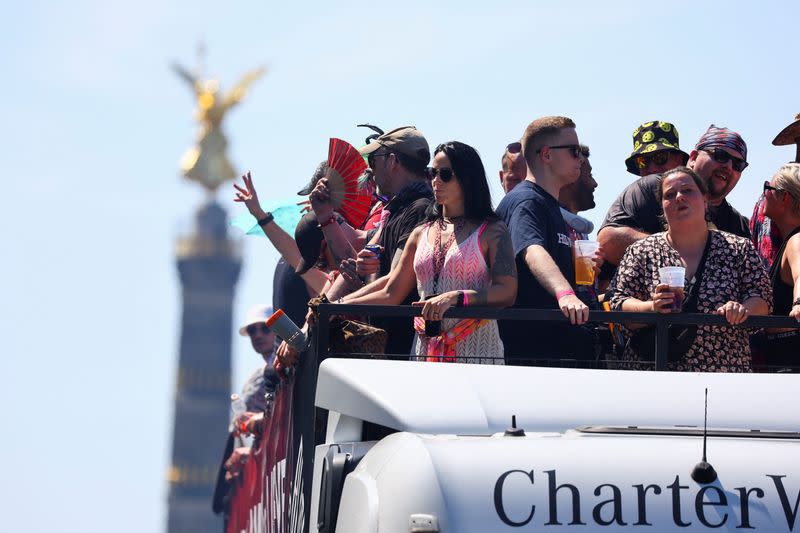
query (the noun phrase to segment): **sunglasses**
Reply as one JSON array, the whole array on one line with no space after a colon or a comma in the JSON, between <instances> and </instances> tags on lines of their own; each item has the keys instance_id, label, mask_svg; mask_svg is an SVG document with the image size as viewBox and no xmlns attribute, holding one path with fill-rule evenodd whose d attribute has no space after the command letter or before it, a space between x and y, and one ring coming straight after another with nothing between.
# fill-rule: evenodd
<instances>
[{"instance_id":1,"label":"sunglasses","mask_svg":"<svg viewBox=\"0 0 800 533\"><path fill-rule=\"evenodd\" d=\"M372 168L374 163L375 158L382 157L387 157L392 154L390 153L392 152L385 152L381 153L375 153L368 155L367 162L369 167Z\"/></svg>"},{"instance_id":2,"label":"sunglasses","mask_svg":"<svg viewBox=\"0 0 800 533\"><path fill-rule=\"evenodd\" d=\"M505 150L509 153L520 153L522 149L522 147L521 142L513 142L509 144L508 144Z\"/></svg>"},{"instance_id":3,"label":"sunglasses","mask_svg":"<svg viewBox=\"0 0 800 533\"><path fill-rule=\"evenodd\" d=\"M430 181L437 177L443 182L447 183L453 178L454 174L453 169L445 167L436 169L438 168L427 167L426 170L426 175Z\"/></svg>"},{"instance_id":4,"label":"sunglasses","mask_svg":"<svg viewBox=\"0 0 800 533\"><path fill-rule=\"evenodd\" d=\"M645 155L641 155L637 156L635 160L637 167L641 170L647 168L651 164L655 164L656 166L660 166L666 164L668 160L670 155L669 151L660 151L653 154Z\"/></svg>"},{"instance_id":5,"label":"sunglasses","mask_svg":"<svg viewBox=\"0 0 800 533\"><path fill-rule=\"evenodd\" d=\"M561 149L568 149L573 158L577 159L581 157L581 152L580 145L576 144L571 144L567 145L563 145L549 146L550 150ZM540 153L544 146L535 152Z\"/></svg>"},{"instance_id":6,"label":"sunglasses","mask_svg":"<svg viewBox=\"0 0 800 533\"><path fill-rule=\"evenodd\" d=\"M721 148L714 148L713 151L708 149L701 150L712 156L715 161L721 164L725 164L731 160L733 169L738 172L741 172L750 164L742 159L733 156Z\"/></svg>"},{"instance_id":7,"label":"sunglasses","mask_svg":"<svg viewBox=\"0 0 800 533\"><path fill-rule=\"evenodd\" d=\"M259 331L264 334L269 334L271 329L262 323L257 324L253 324L249 325L246 329L247 335L251 336L255 335Z\"/></svg>"},{"instance_id":8,"label":"sunglasses","mask_svg":"<svg viewBox=\"0 0 800 533\"><path fill-rule=\"evenodd\" d=\"M770 185L769 181L765 181L763 185L763 190L765 194L768 191L778 192L782 192L783 190Z\"/></svg>"}]
</instances>

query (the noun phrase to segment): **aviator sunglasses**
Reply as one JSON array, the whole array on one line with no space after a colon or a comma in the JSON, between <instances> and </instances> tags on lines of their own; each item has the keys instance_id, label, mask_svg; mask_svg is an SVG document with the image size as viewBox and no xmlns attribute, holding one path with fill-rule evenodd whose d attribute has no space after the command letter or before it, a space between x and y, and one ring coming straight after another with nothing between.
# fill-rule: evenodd
<instances>
[{"instance_id":1,"label":"aviator sunglasses","mask_svg":"<svg viewBox=\"0 0 800 533\"><path fill-rule=\"evenodd\" d=\"M635 160L636 164L639 169L644 169L648 167L651 163L660 166L666 164L668 160L669 156L669 151L660 151L653 154L645 155L641 155L637 156Z\"/></svg>"},{"instance_id":2,"label":"aviator sunglasses","mask_svg":"<svg viewBox=\"0 0 800 533\"><path fill-rule=\"evenodd\" d=\"M750 164L742 159L733 156L721 148L714 148L713 151L710 149L703 149L703 151L712 156L715 161L721 164L725 164L730 160L732 163L732 167L736 172L741 172Z\"/></svg>"},{"instance_id":3,"label":"aviator sunglasses","mask_svg":"<svg viewBox=\"0 0 800 533\"><path fill-rule=\"evenodd\" d=\"M581 157L581 152L580 145L576 144L569 144L567 145L562 145L548 146L551 150L560 149L566 149L569 151L573 158L577 159ZM536 151L537 154L541 152L544 146Z\"/></svg>"},{"instance_id":4,"label":"aviator sunglasses","mask_svg":"<svg viewBox=\"0 0 800 533\"><path fill-rule=\"evenodd\" d=\"M257 324L252 324L247 327L246 331L249 336L253 336L257 332L259 331L264 334L269 334L271 329L265 325L267 324L259 323Z\"/></svg>"},{"instance_id":5,"label":"aviator sunglasses","mask_svg":"<svg viewBox=\"0 0 800 533\"><path fill-rule=\"evenodd\" d=\"M437 177L443 182L447 183L453 178L454 174L453 169L445 167L436 169L438 168L426 167L426 175L430 181Z\"/></svg>"}]
</instances>

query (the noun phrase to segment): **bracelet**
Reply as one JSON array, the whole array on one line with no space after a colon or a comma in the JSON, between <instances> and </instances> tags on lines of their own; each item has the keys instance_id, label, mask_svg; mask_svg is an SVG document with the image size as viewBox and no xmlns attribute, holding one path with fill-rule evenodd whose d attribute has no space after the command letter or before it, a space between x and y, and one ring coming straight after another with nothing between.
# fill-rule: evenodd
<instances>
[{"instance_id":1,"label":"bracelet","mask_svg":"<svg viewBox=\"0 0 800 533\"><path fill-rule=\"evenodd\" d=\"M466 296L464 291L458 291L457 300L455 306L456 307L464 307L465 305L465 300Z\"/></svg>"},{"instance_id":2,"label":"bracelet","mask_svg":"<svg viewBox=\"0 0 800 533\"><path fill-rule=\"evenodd\" d=\"M274 220L274 216L271 212L267 212L264 217L260 219L257 221L258 225L263 227L265 225L273 221Z\"/></svg>"},{"instance_id":3,"label":"bracelet","mask_svg":"<svg viewBox=\"0 0 800 533\"><path fill-rule=\"evenodd\" d=\"M563 290L557 293L556 296L557 301L560 301L564 296L571 295L575 296L575 292L571 289L566 289L568 290Z\"/></svg>"},{"instance_id":4,"label":"bracelet","mask_svg":"<svg viewBox=\"0 0 800 533\"><path fill-rule=\"evenodd\" d=\"M800 297L798 297L792 302L792 306L796 306L800 305Z\"/></svg>"},{"instance_id":5,"label":"bracelet","mask_svg":"<svg viewBox=\"0 0 800 533\"><path fill-rule=\"evenodd\" d=\"M327 220L318 223L318 228L322 229L323 228L327 226L336 221L335 215L331 215Z\"/></svg>"},{"instance_id":6,"label":"bracelet","mask_svg":"<svg viewBox=\"0 0 800 533\"><path fill-rule=\"evenodd\" d=\"M468 307L469 305L469 297L466 291L462 291L463 299L463 305L464 307Z\"/></svg>"}]
</instances>

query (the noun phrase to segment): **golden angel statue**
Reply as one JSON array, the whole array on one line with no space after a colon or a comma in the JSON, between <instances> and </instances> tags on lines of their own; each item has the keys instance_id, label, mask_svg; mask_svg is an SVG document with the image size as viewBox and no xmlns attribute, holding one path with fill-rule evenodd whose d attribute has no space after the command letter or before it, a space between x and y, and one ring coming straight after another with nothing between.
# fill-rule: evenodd
<instances>
[{"instance_id":1,"label":"golden angel statue","mask_svg":"<svg viewBox=\"0 0 800 533\"><path fill-rule=\"evenodd\" d=\"M227 139L220 128L226 112L245 97L249 87L267 71L264 67L258 68L246 73L236 85L225 93L221 94L218 80L212 78L204 80L190 73L178 64L172 64L173 70L190 85L197 98L197 109L194 116L200 125L197 145L189 149L181 160L181 170L184 176L200 183L207 189L213 192L221 184L238 176L227 156Z\"/></svg>"}]
</instances>

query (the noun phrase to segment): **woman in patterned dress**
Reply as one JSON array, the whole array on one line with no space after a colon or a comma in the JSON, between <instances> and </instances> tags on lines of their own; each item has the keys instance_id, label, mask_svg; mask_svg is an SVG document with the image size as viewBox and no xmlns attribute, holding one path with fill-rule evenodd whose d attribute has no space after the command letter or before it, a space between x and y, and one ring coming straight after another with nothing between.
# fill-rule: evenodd
<instances>
[{"instance_id":1,"label":"woman in patterned dress","mask_svg":"<svg viewBox=\"0 0 800 533\"><path fill-rule=\"evenodd\" d=\"M437 146L428 174L436 200L427 221L412 232L404 249L398 266L392 270L383 289L357 298L348 298L347 304L399 304L416 287L421 300L414 304L422 307L422 316L415 320L416 336L412 353L419 359L432 361L465 362L503 364L503 346L495 320L442 318L448 308L458 306L481 306L504 307L514 304L517 288L516 267L509 231L494 213L484 168L476 150L463 143L453 141ZM430 326L440 322L440 331L437 335Z\"/></svg>"},{"instance_id":2,"label":"woman in patterned dress","mask_svg":"<svg viewBox=\"0 0 800 533\"><path fill-rule=\"evenodd\" d=\"M631 245L627 250L609 290L613 310L668 313L675 296L668 285L660 284L658 269L665 266L683 266L686 270L686 294L695 282L695 276L708 240L710 240L705 266L697 293L697 312L722 315L733 325L744 322L750 314L769 314L772 302L770 281L759 257L750 240L708 228L705 216L707 205L707 185L695 172L686 167L678 167L663 174L659 194L668 231L654 234ZM693 342L681 359L669 364L672 370L750 372L751 357L748 330L744 328L700 325ZM635 362L639 358L628 342L623 358ZM629 337L634 327L622 328Z\"/></svg>"}]
</instances>

